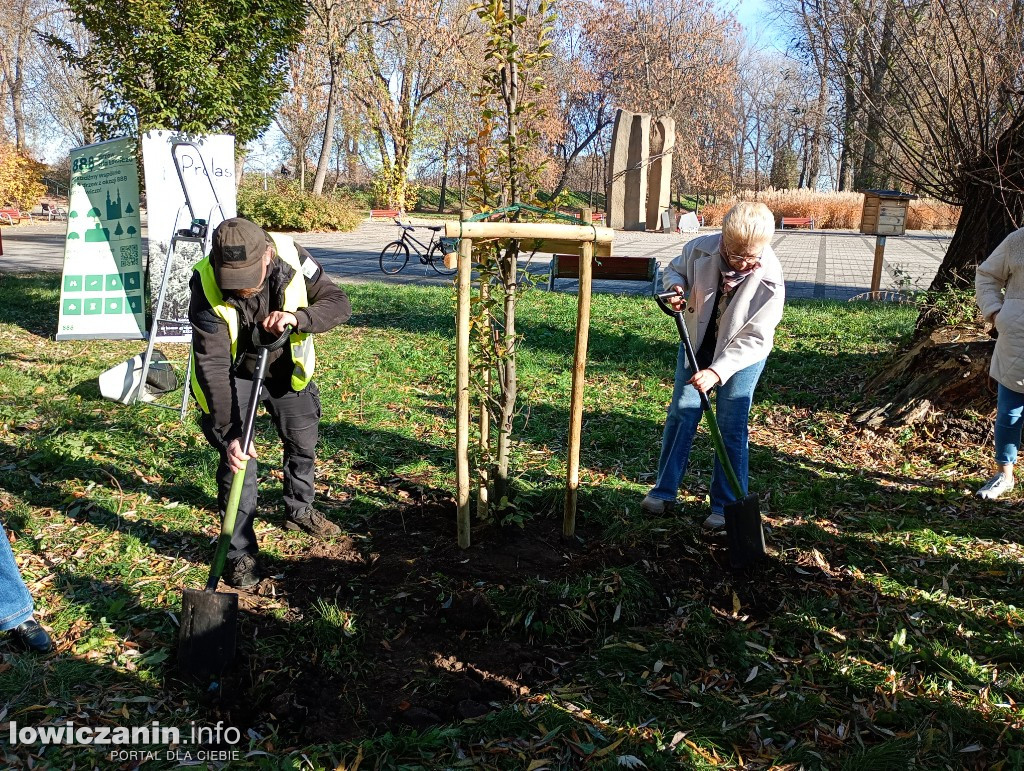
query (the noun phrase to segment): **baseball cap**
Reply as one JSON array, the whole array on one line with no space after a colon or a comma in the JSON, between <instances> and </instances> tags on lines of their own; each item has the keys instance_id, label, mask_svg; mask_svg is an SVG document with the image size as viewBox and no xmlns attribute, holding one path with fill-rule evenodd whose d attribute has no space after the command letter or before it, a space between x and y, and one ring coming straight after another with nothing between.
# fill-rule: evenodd
<instances>
[{"instance_id":1,"label":"baseball cap","mask_svg":"<svg viewBox=\"0 0 1024 771\"><path fill-rule=\"evenodd\" d=\"M270 242L264 230L254 223L243 218L238 217L225 220L214 230L211 252L211 260L218 286L227 290L250 289L259 286L263 274L262 259Z\"/></svg>"}]
</instances>

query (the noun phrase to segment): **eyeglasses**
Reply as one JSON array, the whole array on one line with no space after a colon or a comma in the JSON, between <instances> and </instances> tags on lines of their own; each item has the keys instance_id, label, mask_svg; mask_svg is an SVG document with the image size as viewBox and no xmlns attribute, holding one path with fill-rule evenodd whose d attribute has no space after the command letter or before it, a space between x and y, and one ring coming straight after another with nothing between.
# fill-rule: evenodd
<instances>
[{"instance_id":1,"label":"eyeglasses","mask_svg":"<svg viewBox=\"0 0 1024 771\"><path fill-rule=\"evenodd\" d=\"M760 263L761 253L754 255L747 253L742 253L734 254L726 250L724 244L720 249L720 253L724 260L732 266L741 267L756 268Z\"/></svg>"}]
</instances>

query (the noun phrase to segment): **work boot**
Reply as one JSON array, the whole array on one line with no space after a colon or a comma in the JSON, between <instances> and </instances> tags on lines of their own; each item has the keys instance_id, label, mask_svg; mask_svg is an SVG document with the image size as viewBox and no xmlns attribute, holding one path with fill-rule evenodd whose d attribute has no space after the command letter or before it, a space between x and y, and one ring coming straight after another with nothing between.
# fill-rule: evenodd
<instances>
[{"instance_id":1,"label":"work boot","mask_svg":"<svg viewBox=\"0 0 1024 771\"><path fill-rule=\"evenodd\" d=\"M314 508L310 507L304 513L288 517L285 525L287 530L300 530L317 537L324 538L334 537L341 533L341 528L329 520Z\"/></svg>"},{"instance_id":2,"label":"work boot","mask_svg":"<svg viewBox=\"0 0 1024 771\"><path fill-rule=\"evenodd\" d=\"M40 654L50 653L53 649L52 641L48 633L33 617L18 626L10 630L11 637L20 645L29 651Z\"/></svg>"},{"instance_id":3,"label":"work boot","mask_svg":"<svg viewBox=\"0 0 1024 771\"><path fill-rule=\"evenodd\" d=\"M647 495L640 504L642 510L648 513L659 515L669 515L673 513L675 506L675 501L667 501Z\"/></svg>"},{"instance_id":4,"label":"work boot","mask_svg":"<svg viewBox=\"0 0 1024 771\"><path fill-rule=\"evenodd\" d=\"M229 559L224 578L227 584L235 588L245 588L253 586L261 580L259 573L256 559L254 555L245 554L235 559Z\"/></svg>"}]
</instances>

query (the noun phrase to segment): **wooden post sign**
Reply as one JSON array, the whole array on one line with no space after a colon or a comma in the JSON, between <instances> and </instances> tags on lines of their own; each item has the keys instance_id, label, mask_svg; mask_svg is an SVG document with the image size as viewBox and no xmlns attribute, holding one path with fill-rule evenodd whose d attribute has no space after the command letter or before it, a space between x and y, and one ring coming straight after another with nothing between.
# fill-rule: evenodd
<instances>
[{"instance_id":1,"label":"wooden post sign","mask_svg":"<svg viewBox=\"0 0 1024 771\"><path fill-rule=\"evenodd\" d=\"M577 324L570 403L570 416L563 535L572 536L575 526L586 362L589 332L592 261L595 256L610 256L614 232L611 228L589 225L571 225L540 223L468 222L470 212L464 211L460 222L445 222L445 237L459 239L457 286L456 344L456 457L458 542L461 549L470 546L470 510L471 484L469 454L470 412L470 330L472 242L481 239L505 241L512 239L528 242L531 249L542 252L579 254L581 258ZM486 495L481 491L477 506L486 507ZM590 222L592 211L585 208L583 221ZM486 421L482 415L480 424L482 433L487 431Z\"/></svg>"},{"instance_id":2,"label":"wooden post sign","mask_svg":"<svg viewBox=\"0 0 1024 771\"><path fill-rule=\"evenodd\" d=\"M887 236L905 234L909 202L919 196L890 190L865 190L860 230L861 234L876 235L876 241L871 286L871 297L877 299L880 288L882 270L884 262L884 252Z\"/></svg>"}]
</instances>

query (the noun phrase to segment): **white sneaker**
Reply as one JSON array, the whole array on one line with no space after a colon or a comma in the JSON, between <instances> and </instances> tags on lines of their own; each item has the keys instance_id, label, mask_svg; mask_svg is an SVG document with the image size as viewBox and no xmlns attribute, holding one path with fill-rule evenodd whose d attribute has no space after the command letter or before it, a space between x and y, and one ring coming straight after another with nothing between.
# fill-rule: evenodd
<instances>
[{"instance_id":1,"label":"white sneaker","mask_svg":"<svg viewBox=\"0 0 1024 771\"><path fill-rule=\"evenodd\" d=\"M988 500L994 500L1013 490L1014 486L1013 476L1000 472L988 480L976 493L978 497Z\"/></svg>"},{"instance_id":2,"label":"white sneaker","mask_svg":"<svg viewBox=\"0 0 1024 771\"><path fill-rule=\"evenodd\" d=\"M675 501L667 501L647 495L641 503L641 509L649 513L657 515L665 515L670 514L674 511L675 505Z\"/></svg>"},{"instance_id":3,"label":"white sneaker","mask_svg":"<svg viewBox=\"0 0 1024 771\"><path fill-rule=\"evenodd\" d=\"M726 523L724 515L714 512L712 512L705 520L703 524L703 528L710 530L718 530L724 528Z\"/></svg>"}]
</instances>

